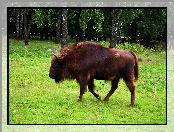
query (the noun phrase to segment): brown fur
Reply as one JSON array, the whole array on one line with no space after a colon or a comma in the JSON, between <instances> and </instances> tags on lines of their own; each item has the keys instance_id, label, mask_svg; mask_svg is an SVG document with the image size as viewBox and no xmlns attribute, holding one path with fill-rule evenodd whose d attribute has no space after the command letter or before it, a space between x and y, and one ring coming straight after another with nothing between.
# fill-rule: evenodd
<instances>
[{"instance_id":1,"label":"brown fur","mask_svg":"<svg viewBox=\"0 0 174 132\"><path fill-rule=\"evenodd\" d=\"M134 81L138 80L138 59L135 53L131 52L133 51L122 50L111 48L106 48L99 44L97 44L93 42L79 42L67 47L63 48L60 53L57 54L57 57L53 57L49 73L50 78L55 79L56 82L58 82L65 79L76 79L80 86L80 95L78 101L81 101L87 85L90 92L98 99L100 99L100 98L99 94L95 93L94 90L94 79L103 80L110 80L112 85L111 89L107 95L104 100L108 102L109 98L114 92L117 89L120 78L123 78L125 82L131 93L131 106L135 105L135 90Z\"/></svg>"}]
</instances>

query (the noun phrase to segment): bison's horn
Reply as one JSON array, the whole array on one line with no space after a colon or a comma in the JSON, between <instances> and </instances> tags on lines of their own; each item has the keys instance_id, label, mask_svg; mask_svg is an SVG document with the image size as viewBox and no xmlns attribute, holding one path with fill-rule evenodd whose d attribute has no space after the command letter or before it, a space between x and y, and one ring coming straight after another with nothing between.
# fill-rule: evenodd
<instances>
[{"instance_id":1,"label":"bison's horn","mask_svg":"<svg viewBox=\"0 0 174 132\"><path fill-rule=\"evenodd\" d=\"M52 54L57 58L58 60L58 56L56 54Z\"/></svg>"}]
</instances>

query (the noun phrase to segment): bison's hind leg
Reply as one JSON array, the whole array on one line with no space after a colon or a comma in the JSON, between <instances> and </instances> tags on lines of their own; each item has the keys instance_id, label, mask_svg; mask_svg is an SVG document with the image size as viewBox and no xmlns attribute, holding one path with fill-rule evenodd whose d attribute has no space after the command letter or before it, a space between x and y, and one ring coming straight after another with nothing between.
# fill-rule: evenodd
<instances>
[{"instance_id":1,"label":"bison's hind leg","mask_svg":"<svg viewBox=\"0 0 174 132\"><path fill-rule=\"evenodd\" d=\"M131 79L124 79L126 84L129 89L131 93L131 106L135 106L135 86L133 80L133 78L129 78Z\"/></svg>"},{"instance_id":2,"label":"bison's hind leg","mask_svg":"<svg viewBox=\"0 0 174 132\"><path fill-rule=\"evenodd\" d=\"M98 99L101 100L101 99L100 95L94 92L94 88L95 88L94 84L94 80L92 79L90 79L88 83L88 88L91 93Z\"/></svg>"},{"instance_id":3,"label":"bison's hind leg","mask_svg":"<svg viewBox=\"0 0 174 132\"><path fill-rule=\"evenodd\" d=\"M120 77L119 77L115 78L115 79L111 81L112 87L111 85L111 89L107 95L104 99L104 101L108 101L110 97L118 87L118 83L120 79Z\"/></svg>"},{"instance_id":4,"label":"bison's hind leg","mask_svg":"<svg viewBox=\"0 0 174 132\"><path fill-rule=\"evenodd\" d=\"M133 81L132 82L128 82L126 83L128 88L129 88L129 89L131 93L131 106L135 106L135 87Z\"/></svg>"}]
</instances>

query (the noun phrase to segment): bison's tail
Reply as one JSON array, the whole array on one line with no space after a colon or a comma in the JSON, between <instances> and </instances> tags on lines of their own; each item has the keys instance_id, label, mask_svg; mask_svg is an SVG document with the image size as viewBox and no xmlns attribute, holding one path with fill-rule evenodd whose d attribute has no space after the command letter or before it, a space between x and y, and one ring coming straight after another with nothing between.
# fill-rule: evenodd
<instances>
[{"instance_id":1,"label":"bison's tail","mask_svg":"<svg viewBox=\"0 0 174 132\"><path fill-rule=\"evenodd\" d=\"M134 81L137 81L138 79L139 72L138 69L138 59L135 53L131 51L130 52L134 57L135 62L134 69L134 77L135 77Z\"/></svg>"}]
</instances>

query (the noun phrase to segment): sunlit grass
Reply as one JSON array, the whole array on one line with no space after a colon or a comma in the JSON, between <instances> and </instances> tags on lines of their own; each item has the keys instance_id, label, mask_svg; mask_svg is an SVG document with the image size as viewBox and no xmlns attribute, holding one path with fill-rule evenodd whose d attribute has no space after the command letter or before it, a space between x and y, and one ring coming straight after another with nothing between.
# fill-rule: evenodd
<instances>
[{"instance_id":1,"label":"sunlit grass","mask_svg":"<svg viewBox=\"0 0 174 132\"><path fill-rule=\"evenodd\" d=\"M46 51L49 49L60 49L60 45L55 44L49 41L31 41L29 46L24 46L23 41L17 42L10 40L9 54L9 64L10 62L9 71L10 72L9 79L9 100L10 98L9 106L10 110L9 117L9 123L12 124L165 124L166 122L166 60L165 52L161 51L156 51L152 49L146 49L139 45L132 45L135 47L129 48L132 46L123 47L126 49L134 50L138 56L144 59L151 59L151 62L139 62L139 68L140 76L138 82L136 82L136 107L130 107L130 93L123 80L120 80L118 89L116 91L110 98L109 102L98 101L88 90L84 95L81 103L77 102L79 94L79 86L75 80L60 82L62 83L56 84L53 80L49 78L48 73L52 56L52 54ZM110 82L101 80L102 81L95 80L96 90L101 96L103 100L110 89ZM121 44L118 48L123 48Z\"/></svg>"}]
</instances>

